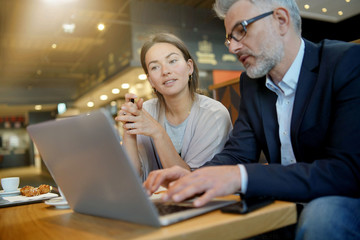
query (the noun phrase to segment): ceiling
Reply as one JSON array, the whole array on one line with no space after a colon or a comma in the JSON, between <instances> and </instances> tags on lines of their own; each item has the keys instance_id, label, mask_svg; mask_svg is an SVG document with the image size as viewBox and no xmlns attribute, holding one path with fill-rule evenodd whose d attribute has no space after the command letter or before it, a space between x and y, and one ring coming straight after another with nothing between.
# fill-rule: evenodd
<instances>
[{"instance_id":1,"label":"ceiling","mask_svg":"<svg viewBox=\"0 0 360 240\"><path fill-rule=\"evenodd\" d=\"M0 0L0 116L22 116L29 111L33 111L35 105L42 104L42 110L54 110L58 102L66 102L72 107L82 108L88 100L92 100L98 106L114 99L122 98L127 90L120 89L120 94L112 95L108 92L114 87L120 87L122 83L127 82L133 87L137 84L146 84L146 81L142 81L137 78L142 71L140 68L128 68L131 46L129 40L131 22L129 6L132 0ZM359 14L360 10L360 0L352 0L348 3L344 0L319 0L315 1L297 0L302 17L335 23ZM107 49L112 46L122 56L112 61L117 61L120 68L113 69L113 74L107 77L107 81L95 75L105 67L101 61ZM165 2L193 7L211 9L214 0L153 0L153 2ZM73 33L64 32L63 24L76 24ZM108 100L101 102L97 98L104 93L109 95ZM106 26L102 32L97 29L98 23L102 23ZM310 7L307 11L303 6L310 3ZM327 7L327 13L321 12L323 7ZM343 15L338 14L339 10L343 11Z\"/></svg>"}]
</instances>

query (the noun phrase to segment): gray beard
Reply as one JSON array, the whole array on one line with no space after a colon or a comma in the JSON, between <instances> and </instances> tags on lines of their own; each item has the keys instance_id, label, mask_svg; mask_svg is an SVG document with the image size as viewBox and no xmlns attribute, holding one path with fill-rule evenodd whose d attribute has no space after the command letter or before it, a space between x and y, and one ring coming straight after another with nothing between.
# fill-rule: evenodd
<instances>
[{"instance_id":1,"label":"gray beard","mask_svg":"<svg viewBox=\"0 0 360 240\"><path fill-rule=\"evenodd\" d=\"M281 41L275 36L273 35L268 38L273 40L265 42L261 48L261 52L257 55L254 54L254 55L256 59L255 65L250 66L246 68L246 71L247 75L251 78L259 78L266 75L267 74L281 61L284 55L284 47Z\"/></svg>"}]
</instances>

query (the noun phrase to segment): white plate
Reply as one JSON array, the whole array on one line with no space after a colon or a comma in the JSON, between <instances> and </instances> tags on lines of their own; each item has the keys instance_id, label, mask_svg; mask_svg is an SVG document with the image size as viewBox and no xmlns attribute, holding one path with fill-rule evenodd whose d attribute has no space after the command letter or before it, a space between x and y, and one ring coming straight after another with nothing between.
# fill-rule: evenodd
<instances>
[{"instance_id":1,"label":"white plate","mask_svg":"<svg viewBox=\"0 0 360 240\"><path fill-rule=\"evenodd\" d=\"M20 194L20 189L17 189L19 190L7 192L3 190L0 191L0 196L3 197L18 195Z\"/></svg>"},{"instance_id":2,"label":"white plate","mask_svg":"<svg viewBox=\"0 0 360 240\"><path fill-rule=\"evenodd\" d=\"M55 197L57 198L53 198L46 201L44 203L48 205L53 206L59 209L68 209L70 208L67 201L62 197Z\"/></svg>"}]
</instances>

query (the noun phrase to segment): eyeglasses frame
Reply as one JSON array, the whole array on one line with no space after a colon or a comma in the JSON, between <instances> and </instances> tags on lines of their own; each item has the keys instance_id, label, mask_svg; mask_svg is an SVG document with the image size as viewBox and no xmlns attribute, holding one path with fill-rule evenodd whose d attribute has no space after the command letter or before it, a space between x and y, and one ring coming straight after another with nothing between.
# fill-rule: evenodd
<instances>
[{"instance_id":1,"label":"eyeglasses frame","mask_svg":"<svg viewBox=\"0 0 360 240\"><path fill-rule=\"evenodd\" d=\"M224 43L226 47L229 47L231 39L233 39L237 42L239 42L246 36L247 32L247 26L256 21L261 19L274 13L274 11L270 11L265 13L264 13L253 18L246 20L241 21L236 23L232 29L231 33L230 34L226 34L225 42ZM236 39L232 34L232 33L237 26L240 26L238 25L242 25L243 29L245 32L245 33L240 39Z\"/></svg>"}]
</instances>

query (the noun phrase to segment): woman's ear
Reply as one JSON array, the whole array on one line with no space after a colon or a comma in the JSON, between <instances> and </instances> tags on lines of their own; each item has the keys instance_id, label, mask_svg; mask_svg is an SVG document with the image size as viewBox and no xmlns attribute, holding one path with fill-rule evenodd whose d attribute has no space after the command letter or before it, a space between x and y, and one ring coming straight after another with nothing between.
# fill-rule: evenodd
<instances>
[{"instance_id":1,"label":"woman's ear","mask_svg":"<svg viewBox=\"0 0 360 240\"><path fill-rule=\"evenodd\" d=\"M187 62L187 64L189 68L189 75L191 75L193 73L194 69L193 60L192 59L188 59Z\"/></svg>"},{"instance_id":2,"label":"woman's ear","mask_svg":"<svg viewBox=\"0 0 360 240\"><path fill-rule=\"evenodd\" d=\"M280 35L283 36L289 31L290 25L290 16L288 10L280 7L274 10L274 16L277 21L277 25L278 29Z\"/></svg>"}]
</instances>

